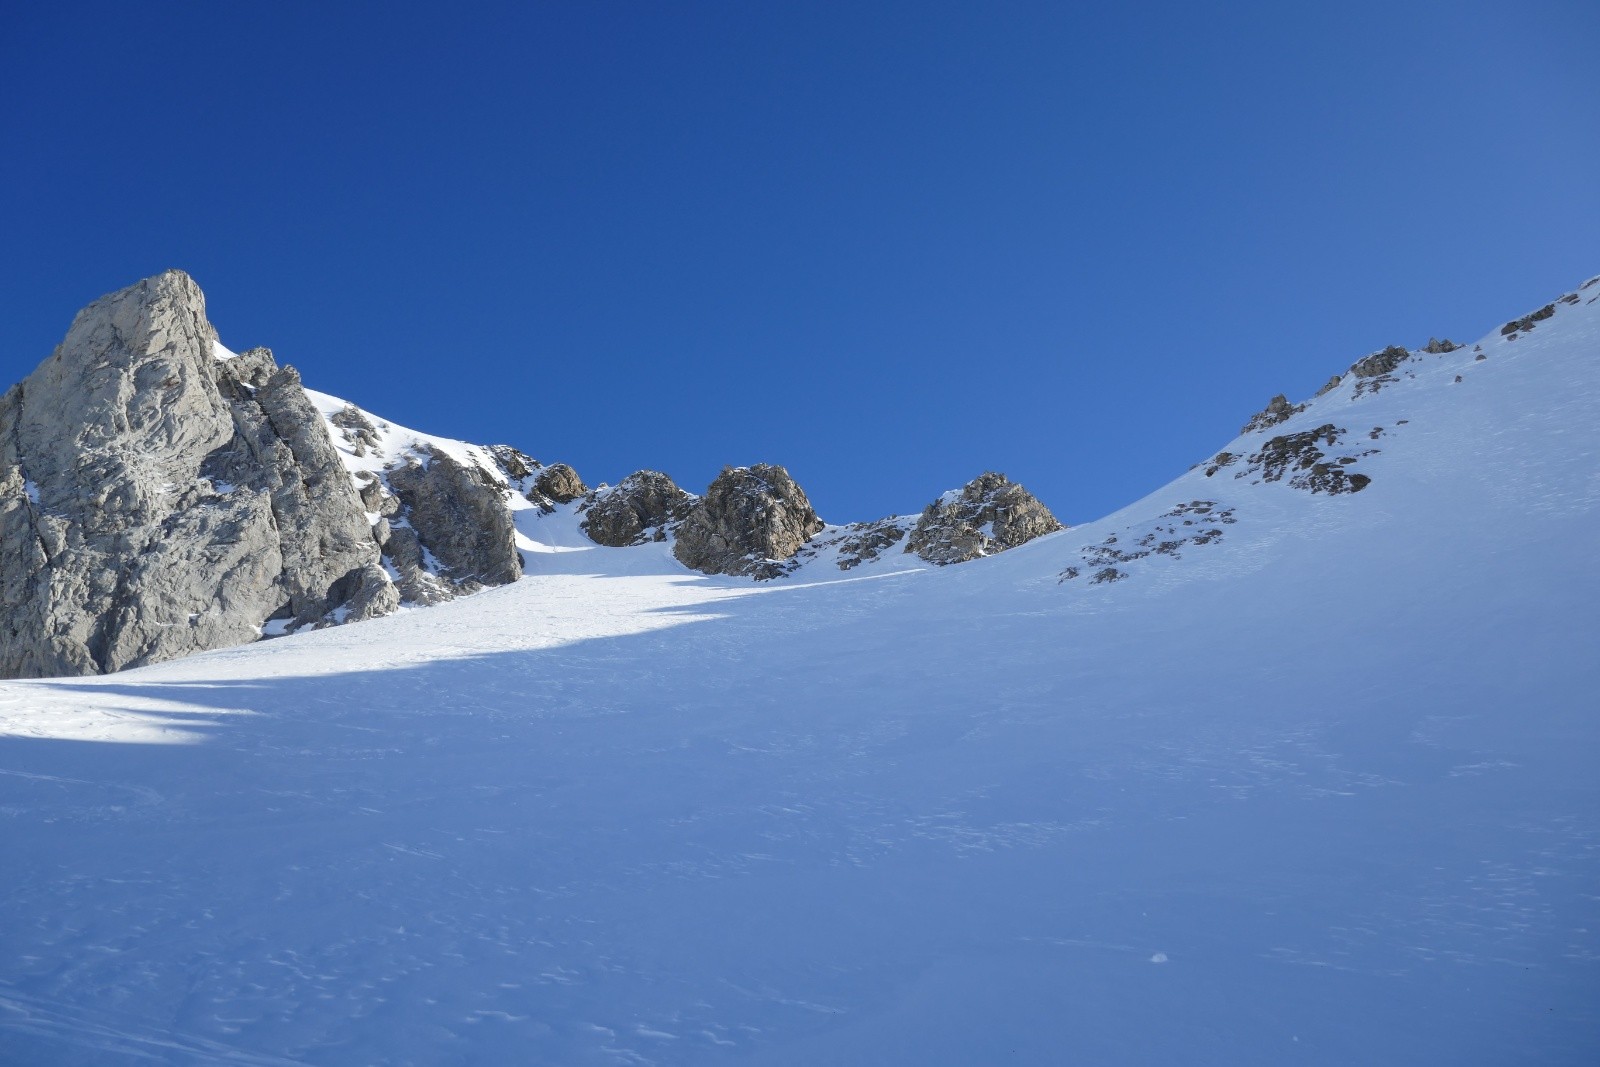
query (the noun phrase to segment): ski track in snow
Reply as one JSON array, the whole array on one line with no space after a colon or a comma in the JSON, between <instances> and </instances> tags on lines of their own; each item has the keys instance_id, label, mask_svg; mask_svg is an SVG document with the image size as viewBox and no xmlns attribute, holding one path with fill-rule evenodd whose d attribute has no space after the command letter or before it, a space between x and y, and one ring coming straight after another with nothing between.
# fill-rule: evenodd
<instances>
[{"instance_id":1,"label":"ski track in snow","mask_svg":"<svg viewBox=\"0 0 1600 1067\"><path fill-rule=\"evenodd\" d=\"M891 558L842 576L819 563L765 585L686 574L659 543L621 551L587 547L571 511L518 513L528 574L520 583L440 606L100 678L0 684L0 1063L328 1064L1594 1063L1600 1045L1600 790L1595 781L1600 489L1600 315L1579 303L1517 338L1409 361L1381 391L1354 399L1351 380L1288 422L1228 448L1334 421L1355 435L1384 426L1363 493L1332 498L1197 470L1116 514L991 558L940 571ZM1100 586L1058 578L1086 546L1160 522L1175 505L1197 499L1235 510L1221 540L1129 563L1127 580Z\"/></svg>"}]
</instances>

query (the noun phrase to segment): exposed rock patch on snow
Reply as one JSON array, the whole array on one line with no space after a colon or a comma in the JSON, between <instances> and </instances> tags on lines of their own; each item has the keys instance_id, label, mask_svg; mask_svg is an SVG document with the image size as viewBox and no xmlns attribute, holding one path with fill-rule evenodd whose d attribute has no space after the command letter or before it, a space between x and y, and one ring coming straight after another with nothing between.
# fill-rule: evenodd
<instances>
[{"instance_id":1,"label":"exposed rock patch on snow","mask_svg":"<svg viewBox=\"0 0 1600 1067\"><path fill-rule=\"evenodd\" d=\"M309 391L309 397L322 412L371 523L371 533L405 604L428 606L518 579L522 570L515 529L515 514L527 509L552 510L557 504L536 487L542 475L553 469L506 444L483 447L402 428L335 397Z\"/></svg>"},{"instance_id":2,"label":"exposed rock patch on snow","mask_svg":"<svg viewBox=\"0 0 1600 1067\"><path fill-rule=\"evenodd\" d=\"M963 562L1010 549L1063 527L1047 508L1020 485L995 472L985 472L958 491L948 492L926 507L909 535L906 550L938 566Z\"/></svg>"},{"instance_id":3,"label":"exposed rock patch on snow","mask_svg":"<svg viewBox=\"0 0 1600 1067\"><path fill-rule=\"evenodd\" d=\"M1309 431L1282 435L1272 438L1250 459L1251 467L1234 475L1240 478L1258 470L1263 481L1277 481L1287 476L1289 485L1313 492L1331 493L1358 492L1370 483L1370 477L1350 470L1350 466L1364 456L1376 453L1374 449L1330 459L1323 447L1332 449L1347 432L1328 423Z\"/></svg>"},{"instance_id":4,"label":"exposed rock patch on snow","mask_svg":"<svg viewBox=\"0 0 1600 1067\"><path fill-rule=\"evenodd\" d=\"M1180 560L1186 548L1213 545L1223 541L1225 527L1238 523L1234 507L1224 507L1214 500L1192 500L1175 506L1151 521L1126 527L1108 536L1100 542L1079 549L1079 562L1069 565L1060 574L1060 580L1067 581L1088 573L1092 585L1122 580L1131 575L1120 567L1158 555Z\"/></svg>"},{"instance_id":5,"label":"exposed rock patch on snow","mask_svg":"<svg viewBox=\"0 0 1600 1067\"><path fill-rule=\"evenodd\" d=\"M457 595L514 581L522 574L512 515L507 506L512 491L478 464L460 462L449 454L422 445L419 454L388 470L387 482L402 507L406 525L395 529L390 536L391 543L409 531L439 565L427 569L407 540L404 544L404 556L384 545L404 576L416 582L419 568L448 583Z\"/></svg>"},{"instance_id":6,"label":"exposed rock patch on snow","mask_svg":"<svg viewBox=\"0 0 1600 1067\"><path fill-rule=\"evenodd\" d=\"M1392 373L1403 362L1410 357L1409 351L1403 347L1391 345L1378 352L1363 358L1352 365L1349 371L1358 378L1372 378Z\"/></svg>"},{"instance_id":7,"label":"exposed rock patch on snow","mask_svg":"<svg viewBox=\"0 0 1600 1067\"><path fill-rule=\"evenodd\" d=\"M1241 429L1240 434L1249 434L1272 426L1287 420L1304 409L1306 405L1291 405L1283 393L1273 397L1262 411L1253 416Z\"/></svg>"}]
</instances>

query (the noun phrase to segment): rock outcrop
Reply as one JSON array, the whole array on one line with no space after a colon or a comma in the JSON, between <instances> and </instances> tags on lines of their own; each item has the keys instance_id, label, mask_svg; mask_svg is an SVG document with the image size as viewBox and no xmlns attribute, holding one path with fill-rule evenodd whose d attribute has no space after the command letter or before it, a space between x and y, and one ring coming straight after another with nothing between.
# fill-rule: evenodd
<instances>
[{"instance_id":1,"label":"rock outcrop","mask_svg":"<svg viewBox=\"0 0 1600 1067\"><path fill-rule=\"evenodd\" d=\"M1109 535L1098 544L1082 546L1078 551L1078 563L1064 568L1060 575L1060 581L1071 581L1087 573L1092 574L1087 584L1096 585L1123 580L1144 570L1150 563L1162 557L1176 561L1193 549L1216 544L1224 539L1224 527L1238 522L1234 508L1223 506L1215 500L1192 500L1178 504L1153 520L1126 527ZM1132 565L1133 572L1120 569Z\"/></svg>"},{"instance_id":2,"label":"rock outcrop","mask_svg":"<svg viewBox=\"0 0 1600 1067\"><path fill-rule=\"evenodd\" d=\"M1399 346L1389 346L1360 360L1351 366L1350 371L1358 378L1372 378L1392 373L1403 362L1411 356L1408 350Z\"/></svg>"},{"instance_id":3,"label":"rock outcrop","mask_svg":"<svg viewBox=\"0 0 1600 1067\"><path fill-rule=\"evenodd\" d=\"M630 475L615 486L589 491L580 509L584 514L580 529L593 541L606 547L622 547L666 539L669 529L687 517L695 498L675 484L665 473L643 470Z\"/></svg>"},{"instance_id":4,"label":"rock outcrop","mask_svg":"<svg viewBox=\"0 0 1600 1067\"><path fill-rule=\"evenodd\" d=\"M514 581L521 575L521 557L516 547L513 518L505 503L511 491L476 464L464 464L439 449L423 448L407 461L386 471L388 486L400 506L386 531L380 531L383 550L401 577L401 591L406 600L424 604Z\"/></svg>"},{"instance_id":5,"label":"rock outcrop","mask_svg":"<svg viewBox=\"0 0 1600 1067\"><path fill-rule=\"evenodd\" d=\"M714 480L704 496L694 503L678 529L674 552L677 559L690 568L709 574L745 575L760 579L774 578L790 570L789 563L806 541L824 527L805 495L783 467L761 464L748 467L728 467Z\"/></svg>"},{"instance_id":6,"label":"rock outcrop","mask_svg":"<svg viewBox=\"0 0 1600 1067\"><path fill-rule=\"evenodd\" d=\"M538 492L549 499L562 504L569 503L585 495L589 490L573 467L564 463L558 463L542 469L536 477L534 485Z\"/></svg>"},{"instance_id":7,"label":"rock outcrop","mask_svg":"<svg viewBox=\"0 0 1600 1067\"><path fill-rule=\"evenodd\" d=\"M1240 434L1249 434L1283 422L1305 409L1305 405L1291 405L1283 393L1273 397L1262 411L1253 416L1241 429Z\"/></svg>"},{"instance_id":8,"label":"rock outcrop","mask_svg":"<svg viewBox=\"0 0 1600 1067\"><path fill-rule=\"evenodd\" d=\"M345 407L329 416L329 422L339 429L342 436L351 445L354 455L364 458L369 452L377 449L380 443L376 427L367 418L365 414L353 405L347 404Z\"/></svg>"},{"instance_id":9,"label":"rock outcrop","mask_svg":"<svg viewBox=\"0 0 1600 1067\"><path fill-rule=\"evenodd\" d=\"M845 528L847 532L840 544L837 559L838 569L848 571L864 563L875 560L906 538L908 531L905 519L887 518L876 522L855 524Z\"/></svg>"},{"instance_id":10,"label":"rock outcrop","mask_svg":"<svg viewBox=\"0 0 1600 1067\"><path fill-rule=\"evenodd\" d=\"M573 489L584 492L582 481L573 468L563 463L548 467L527 454L509 445L497 444L483 448L510 488L538 507L545 514L553 513L559 503L566 503L577 498L570 495ZM555 492L553 497L546 489Z\"/></svg>"},{"instance_id":11,"label":"rock outcrop","mask_svg":"<svg viewBox=\"0 0 1600 1067\"><path fill-rule=\"evenodd\" d=\"M484 451L488 452L507 479L514 485L535 477L544 466L532 457L510 445L499 444L487 446Z\"/></svg>"},{"instance_id":12,"label":"rock outcrop","mask_svg":"<svg viewBox=\"0 0 1600 1067\"><path fill-rule=\"evenodd\" d=\"M1551 303L1519 319L1508 322L1501 328L1501 335L1514 337L1517 333L1532 330L1537 323L1551 318L1555 312L1555 304Z\"/></svg>"},{"instance_id":13,"label":"rock outcrop","mask_svg":"<svg viewBox=\"0 0 1600 1067\"><path fill-rule=\"evenodd\" d=\"M219 362L201 291L186 274L173 270L103 298L79 313L56 353L0 400L0 677L100 673L257 639L265 626L284 631L382 614L398 605L397 593L382 567L362 504L293 368L279 368L265 348Z\"/></svg>"},{"instance_id":14,"label":"rock outcrop","mask_svg":"<svg viewBox=\"0 0 1600 1067\"><path fill-rule=\"evenodd\" d=\"M1251 470L1259 471L1262 480L1270 482L1286 479L1289 485L1315 493L1337 494L1358 492L1370 484L1371 478L1350 468L1362 458L1375 453L1375 448L1331 459L1325 449L1332 450L1348 431L1328 423L1309 431L1278 436L1268 440L1257 454L1250 457Z\"/></svg>"},{"instance_id":15,"label":"rock outcrop","mask_svg":"<svg viewBox=\"0 0 1600 1067\"><path fill-rule=\"evenodd\" d=\"M958 491L948 492L925 508L908 539L906 550L937 566L957 563L1000 552L1063 528L1047 508L1020 485L995 472L985 472Z\"/></svg>"}]
</instances>

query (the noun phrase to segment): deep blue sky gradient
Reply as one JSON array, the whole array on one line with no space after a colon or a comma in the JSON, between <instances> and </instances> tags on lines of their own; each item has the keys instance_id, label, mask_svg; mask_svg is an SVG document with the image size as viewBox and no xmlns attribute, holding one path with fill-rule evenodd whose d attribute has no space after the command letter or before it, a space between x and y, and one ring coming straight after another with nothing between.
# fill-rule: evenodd
<instances>
[{"instance_id":1,"label":"deep blue sky gradient","mask_svg":"<svg viewBox=\"0 0 1600 1067\"><path fill-rule=\"evenodd\" d=\"M483 442L506 441L600 482L654 466L698 492L724 463L783 462L832 522L907 511L989 467L1025 482L1067 521L1090 520L1146 493L1221 446L1274 391L1302 399L1356 358L1386 344L1475 336L1600 272L1600 7L1583 1L1083 5L1067 3L62 4L0 5L1 379L14 382L50 353L80 305L170 265L193 273L229 346L268 345L317 387L416 428Z\"/></svg>"}]
</instances>

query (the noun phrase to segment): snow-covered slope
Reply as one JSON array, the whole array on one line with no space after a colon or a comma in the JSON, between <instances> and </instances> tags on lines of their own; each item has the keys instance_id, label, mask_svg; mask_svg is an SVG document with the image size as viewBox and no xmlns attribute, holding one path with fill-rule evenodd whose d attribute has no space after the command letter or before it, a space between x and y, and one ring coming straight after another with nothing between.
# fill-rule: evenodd
<instances>
[{"instance_id":1,"label":"snow-covered slope","mask_svg":"<svg viewBox=\"0 0 1600 1067\"><path fill-rule=\"evenodd\" d=\"M0 685L0 1061L22 1063L1080 1063L1331 1064L1593 1063L1600 1046L1599 614L1600 284L1540 320L1337 387L1116 515L957 567L929 568L903 553L845 571L819 557L771 584L686 573L664 542L602 550L580 534L572 507L518 512L526 577L438 607L99 678ZM1334 465L1369 479L1358 492L1312 493L1292 481L1334 479Z\"/></svg>"}]
</instances>

